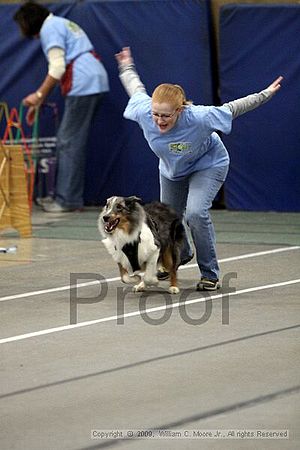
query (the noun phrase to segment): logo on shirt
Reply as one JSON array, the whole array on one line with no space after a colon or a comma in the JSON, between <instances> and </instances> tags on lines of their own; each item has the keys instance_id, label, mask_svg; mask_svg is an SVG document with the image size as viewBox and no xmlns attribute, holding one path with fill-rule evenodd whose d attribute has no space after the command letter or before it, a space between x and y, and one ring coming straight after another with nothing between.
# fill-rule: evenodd
<instances>
[{"instance_id":1,"label":"logo on shirt","mask_svg":"<svg viewBox=\"0 0 300 450\"><path fill-rule=\"evenodd\" d=\"M178 142L176 143L170 143L169 146L169 151L176 154L180 154L179 155L191 153L191 142Z\"/></svg>"},{"instance_id":2,"label":"logo on shirt","mask_svg":"<svg viewBox=\"0 0 300 450\"><path fill-rule=\"evenodd\" d=\"M71 32L75 34L79 35L83 33L83 30L75 23L71 21L68 21L67 24L68 27Z\"/></svg>"}]
</instances>

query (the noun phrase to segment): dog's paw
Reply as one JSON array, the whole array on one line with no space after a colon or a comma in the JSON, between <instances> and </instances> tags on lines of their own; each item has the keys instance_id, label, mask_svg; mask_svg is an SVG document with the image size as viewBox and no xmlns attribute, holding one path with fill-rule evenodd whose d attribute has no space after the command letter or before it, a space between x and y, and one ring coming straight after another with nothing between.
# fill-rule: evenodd
<instances>
[{"instance_id":1,"label":"dog's paw","mask_svg":"<svg viewBox=\"0 0 300 450\"><path fill-rule=\"evenodd\" d=\"M157 286L159 282L158 278L154 276L155 277L144 277L144 281L146 285L151 286Z\"/></svg>"},{"instance_id":2,"label":"dog's paw","mask_svg":"<svg viewBox=\"0 0 300 450\"><path fill-rule=\"evenodd\" d=\"M133 287L133 292L137 293L138 292L142 292L146 290L146 287L144 281L141 281L141 282Z\"/></svg>"},{"instance_id":3,"label":"dog's paw","mask_svg":"<svg viewBox=\"0 0 300 450\"><path fill-rule=\"evenodd\" d=\"M122 282L126 284L139 283L141 281L141 277L139 275L135 275L129 276L128 274L124 274L122 278Z\"/></svg>"},{"instance_id":4,"label":"dog's paw","mask_svg":"<svg viewBox=\"0 0 300 450\"><path fill-rule=\"evenodd\" d=\"M178 287L176 286L171 286L168 288L168 292L171 294L178 294L180 291Z\"/></svg>"}]
</instances>

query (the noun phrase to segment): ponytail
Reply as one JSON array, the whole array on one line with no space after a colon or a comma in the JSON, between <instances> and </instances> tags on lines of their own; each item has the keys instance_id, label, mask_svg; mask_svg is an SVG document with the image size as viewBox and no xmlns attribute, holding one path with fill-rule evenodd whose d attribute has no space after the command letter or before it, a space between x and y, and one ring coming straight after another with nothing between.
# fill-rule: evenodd
<instances>
[{"instance_id":1,"label":"ponytail","mask_svg":"<svg viewBox=\"0 0 300 450\"><path fill-rule=\"evenodd\" d=\"M155 89L152 95L152 101L159 103L169 103L175 107L176 109L185 106L192 104L192 101L187 100L185 93L183 89L180 85L174 84L159 84Z\"/></svg>"}]
</instances>

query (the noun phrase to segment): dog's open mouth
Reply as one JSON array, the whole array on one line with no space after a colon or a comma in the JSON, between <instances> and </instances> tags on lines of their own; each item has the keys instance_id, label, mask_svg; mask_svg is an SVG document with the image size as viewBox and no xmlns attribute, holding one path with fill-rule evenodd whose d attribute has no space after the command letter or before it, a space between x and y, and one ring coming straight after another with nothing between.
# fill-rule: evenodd
<instances>
[{"instance_id":1,"label":"dog's open mouth","mask_svg":"<svg viewBox=\"0 0 300 450\"><path fill-rule=\"evenodd\" d=\"M109 221L104 224L104 228L107 233L109 233L113 232L118 225L121 219L117 218Z\"/></svg>"}]
</instances>

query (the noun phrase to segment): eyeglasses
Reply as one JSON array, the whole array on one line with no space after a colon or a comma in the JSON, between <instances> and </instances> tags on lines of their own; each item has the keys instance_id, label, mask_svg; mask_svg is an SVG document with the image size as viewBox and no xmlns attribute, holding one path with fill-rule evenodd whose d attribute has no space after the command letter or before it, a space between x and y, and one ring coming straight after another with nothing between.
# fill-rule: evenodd
<instances>
[{"instance_id":1,"label":"eyeglasses","mask_svg":"<svg viewBox=\"0 0 300 450\"><path fill-rule=\"evenodd\" d=\"M177 108L173 113L169 114L161 114L154 112L152 112L152 116L156 118L160 118L164 120L167 120L173 117L177 111Z\"/></svg>"}]
</instances>

